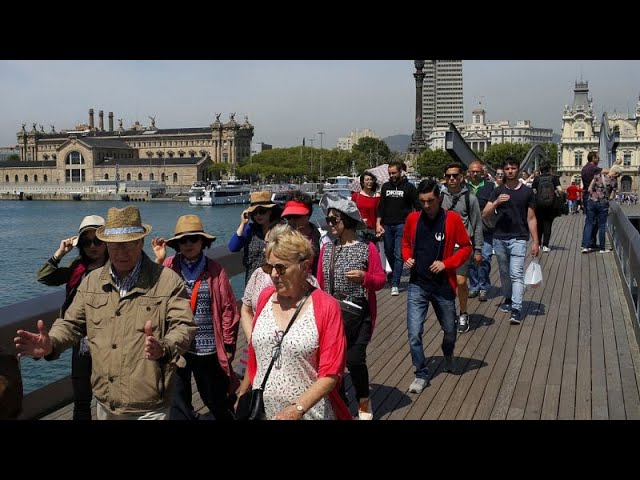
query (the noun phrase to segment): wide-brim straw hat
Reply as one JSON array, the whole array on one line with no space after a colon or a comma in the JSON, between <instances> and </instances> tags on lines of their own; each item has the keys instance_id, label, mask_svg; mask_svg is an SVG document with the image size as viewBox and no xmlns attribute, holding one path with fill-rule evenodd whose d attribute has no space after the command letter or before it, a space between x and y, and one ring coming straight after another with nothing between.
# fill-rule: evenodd
<instances>
[{"instance_id":1,"label":"wide-brim straw hat","mask_svg":"<svg viewBox=\"0 0 640 480\"><path fill-rule=\"evenodd\" d=\"M272 191L257 191L251 193L250 200L250 207L246 210L251 214L255 209L259 207L268 208L272 208L277 205L272 201Z\"/></svg>"},{"instance_id":2,"label":"wide-brim straw hat","mask_svg":"<svg viewBox=\"0 0 640 480\"><path fill-rule=\"evenodd\" d=\"M100 227L96 231L96 237L105 242L114 242L119 243L133 241L143 238L151 233L152 229L150 225L142 223L140 213L137 207L133 206L128 206L121 209L115 207L109 208L105 225Z\"/></svg>"},{"instance_id":3,"label":"wide-brim straw hat","mask_svg":"<svg viewBox=\"0 0 640 480\"><path fill-rule=\"evenodd\" d=\"M210 240L214 241L216 237L205 232L203 225L199 216L192 214L184 215L179 217L174 230L174 236L167 240L166 244L177 251L179 249L178 240L183 237L188 236L197 235Z\"/></svg>"},{"instance_id":4,"label":"wide-brim straw hat","mask_svg":"<svg viewBox=\"0 0 640 480\"><path fill-rule=\"evenodd\" d=\"M75 238L72 243L74 247L77 246L79 240L81 236L85 231L93 229L95 230L106 223L103 217L96 215L90 215L84 217L80 225L78 230L78 234Z\"/></svg>"},{"instance_id":5,"label":"wide-brim straw hat","mask_svg":"<svg viewBox=\"0 0 640 480\"><path fill-rule=\"evenodd\" d=\"M331 208L339 211L343 214L357 221L356 230L368 228L362 219L361 215L355 203L351 200L334 193L326 193L321 197L319 205L326 216Z\"/></svg>"}]
</instances>

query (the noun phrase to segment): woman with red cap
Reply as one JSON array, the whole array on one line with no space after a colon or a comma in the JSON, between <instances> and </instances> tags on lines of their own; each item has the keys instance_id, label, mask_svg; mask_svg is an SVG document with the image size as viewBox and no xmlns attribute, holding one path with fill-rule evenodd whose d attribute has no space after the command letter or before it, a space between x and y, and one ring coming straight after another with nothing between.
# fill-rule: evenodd
<instances>
[{"instance_id":1,"label":"woman with red cap","mask_svg":"<svg viewBox=\"0 0 640 480\"><path fill-rule=\"evenodd\" d=\"M316 272L320 247L320 242L321 234L316 226L309 221L313 211L312 204L312 198L297 189L287 196L287 201L284 209L281 215L293 229L297 230L306 238L310 241L314 252L314 259L311 272Z\"/></svg>"}]
</instances>

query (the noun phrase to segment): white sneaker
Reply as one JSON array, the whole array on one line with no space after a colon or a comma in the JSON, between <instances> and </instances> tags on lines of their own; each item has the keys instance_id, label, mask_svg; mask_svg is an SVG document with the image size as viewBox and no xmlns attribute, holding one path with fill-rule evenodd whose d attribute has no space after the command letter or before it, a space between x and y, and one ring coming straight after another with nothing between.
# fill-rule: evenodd
<instances>
[{"instance_id":1,"label":"white sneaker","mask_svg":"<svg viewBox=\"0 0 640 480\"><path fill-rule=\"evenodd\" d=\"M397 287L392 287L391 290L391 296L398 296L399 294L399 288Z\"/></svg>"},{"instance_id":2,"label":"white sneaker","mask_svg":"<svg viewBox=\"0 0 640 480\"><path fill-rule=\"evenodd\" d=\"M590 249L589 248L585 248L583 247L581 251L581 253L589 253Z\"/></svg>"},{"instance_id":3,"label":"white sneaker","mask_svg":"<svg viewBox=\"0 0 640 480\"><path fill-rule=\"evenodd\" d=\"M416 377L412 383L409 388L409 392L412 393L417 393L417 394L421 393L428 384L428 380Z\"/></svg>"},{"instance_id":4,"label":"white sneaker","mask_svg":"<svg viewBox=\"0 0 640 480\"><path fill-rule=\"evenodd\" d=\"M606 253L610 253L612 251L609 249L603 249L605 250L600 250L601 255L602 254Z\"/></svg>"},{"instance_id":5,"label":"white sneaker","mask_svg":"<svg viewBox=\"0 0 640 480\"><path fill-rule=\"evenodd\" d=\"M543 252L549 252L552 250L547 246L543 246L542 248Z\"/></svg>"}]
</instances>

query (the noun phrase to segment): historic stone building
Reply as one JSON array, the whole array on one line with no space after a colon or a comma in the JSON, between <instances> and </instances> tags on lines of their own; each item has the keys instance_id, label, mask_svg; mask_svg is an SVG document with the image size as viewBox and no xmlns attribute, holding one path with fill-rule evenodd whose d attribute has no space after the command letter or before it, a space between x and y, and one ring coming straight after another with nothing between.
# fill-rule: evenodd
<instances>
[{"instance_id":1,"label":"historic stone building","mask_svg":"<svg viewBox=\"0 0 640 480\"><path fill-rule=\"evenodd\" d=\"M144 126L137 121L130 128L125 128L121 119L116 130L113 124L113 113L109 111L108 128L104 128L103 110L99 112L99 126L94 125L94 111L90 108L88 124L78 125L74 130L57 132L52 124L50 132L45 132L42 125L33 124L31 130L27 130L25 123L17 134L20 160L0 162L0 191L17 189L21 186L39 184L57 185L90 184L98 180L143 181L164 181L168 187L189 187L195 180L205 180L209 178L208 167L214 163L226 162L234 165L241 159L249 157L254 130L246 115L243 123L238 123L233 112L226 123L220 122L220 114L216 114L216 120L207 127L193 127L168 129L156 128L155 117L149 117L152 125Z\"/></svg>"},{"instance_id":2,"label":"historic stone building","mask_svg":"<svg viewBox=\"0 0 640 480\"><path fill-rule=\"evenodd\" d=\"M565 105L562 119L563 123L561 142L561 152L558 169L563 185L568 185L574 177L579 176L582 168L587 162L588 152L599 150L599 140L601 124L593 113L593 100L588 98L589 92L588 81L575 82L573 105ZM638 174L640 163L640 98L634 115L606 114L610 131L618 130L620 138L616 151L616 159L622 162L623 172L619 181L619 191L623 192L638 191L640 186Z\"/></svg>"}]
</instances>

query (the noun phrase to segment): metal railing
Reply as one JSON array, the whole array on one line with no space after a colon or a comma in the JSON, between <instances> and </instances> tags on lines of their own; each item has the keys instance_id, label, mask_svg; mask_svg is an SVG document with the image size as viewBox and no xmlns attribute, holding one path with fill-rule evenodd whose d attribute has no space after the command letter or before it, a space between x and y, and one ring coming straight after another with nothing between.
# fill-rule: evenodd
<instances>
[{"instance_id":1,"label":"metal railing","mask_svg":"<svg viewBox=\"0 0 640 480\"><path fill-rule=\"evenodd\" d=\"M65 292L63 288L55 292L0 308L0 355L15 356L15 349L14 338L18 329L35 331L37 320L42 319L48 329L58 316L60 308L65 298ZM24 396L22 404L22 412L19 419L38 419L58 409L72 401L72 389L70 375L49 384ZM225 244L211 249L206 252L208 257L213 258L221 264L230 278L245 271L242 261L242 253L231 253Z\"/></svg>"},{"instance_id":2,"label":"metal railing","mask_svg":"<svg viewBox=\"0 0 640 480\"><path fill-rule=\"evenodd\" d=\"M608 220L608 229L611 235L619 269L625 285L625 295L629 304L631 311L635 313L635 318L634 327L638 338L640 338L640 297L639 293L640 273L640 234L635 228L620 206L615 202L610 202L610 208Z\"/></svg>"}]
</instances>

